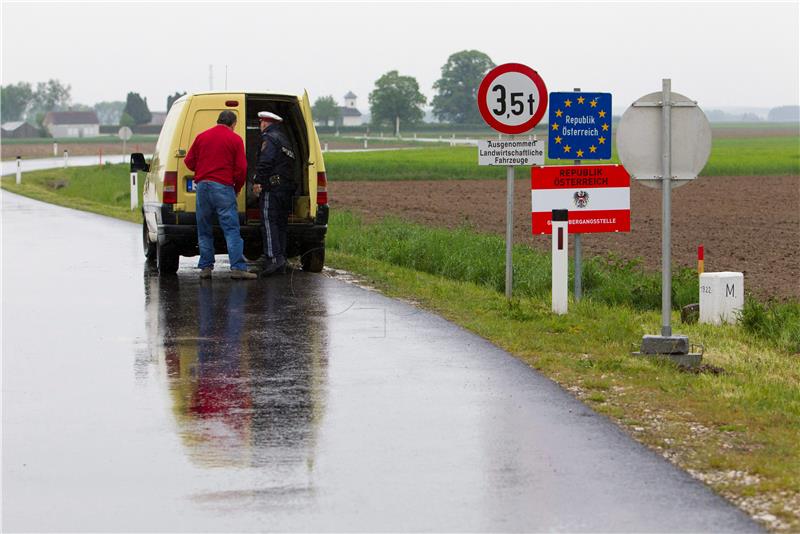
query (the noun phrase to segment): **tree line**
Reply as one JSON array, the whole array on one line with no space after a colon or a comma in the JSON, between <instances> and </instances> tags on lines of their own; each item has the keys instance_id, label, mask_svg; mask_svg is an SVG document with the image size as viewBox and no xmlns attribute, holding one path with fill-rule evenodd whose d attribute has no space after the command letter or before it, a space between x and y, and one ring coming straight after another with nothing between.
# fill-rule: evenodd
<instances>
[{"instance_id":1,"label":"tree line","mask_svg":"<svg viewBox=\"0 0 800 534\"><path fill-rule=\"evenodd\" d=\"M146 98L135 92L129 92L124 101L102 101L91 106L71 102L71 86L56 79L51 79L46 82L39 82L34 85L27 82L22 82L0 86L0 120L4 123L12 121L26 121L42 129L46 113L52 111L95 111L101 124L127 126L140 125L150 123L152 116ZM167 98L167 110L172 103L186 93L177 92Z\"/></svg>"},{"instance_id":2,"label":"tree line","mask_svg":"<svg viewBox=\"0 0 800 534\"><path fill-rule=\"evenodd\" d=\"M451 55L441 69L441 77L432 85L436 93L431 102L433 114L441 121L462 125L472 125L483 124L477 106L477 92L481 81L487 72L496 66L488 55L476 50L464 50ZM427 99L420 91L418 82L414 77L400 74L397 70L392 70L381 76L375 83L375 88L369 95L371 123L376 126L389 126L399 130L400 124L417 124L423 119L423 106L427 103ZM316 119L326 125L332 122L337 125L341 118L341 111L332 96L323 96L315 101L313 112Z\"/></svg>"}]
</instances>

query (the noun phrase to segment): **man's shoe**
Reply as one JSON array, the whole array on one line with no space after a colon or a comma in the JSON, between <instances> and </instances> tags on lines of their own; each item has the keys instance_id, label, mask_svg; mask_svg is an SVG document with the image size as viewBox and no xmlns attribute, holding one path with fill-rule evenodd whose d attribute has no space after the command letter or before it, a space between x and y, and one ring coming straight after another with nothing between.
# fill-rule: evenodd
<instances>
[{"instance_id":1,"label":"man's shoe","mask_svg":"<svg viewBox=\"0 0 800 534\"><path fill-rule=\"evenodd\" d=\"M258 278L258 274L244 270L232 269L231 272L231 279L243 280L256 279Z\"/></svg>"},{"instance_id":2,"label":"man's shoe","mask_svg":"<svg viewBox=\"0 0 800 534\"><path fill-rule=\"evenodd\" d=\"M212 274L213 268L211 267L206 267L201 270L199 277L201 279L208 279L212 278Z\"/></svg>"}]
</instances>

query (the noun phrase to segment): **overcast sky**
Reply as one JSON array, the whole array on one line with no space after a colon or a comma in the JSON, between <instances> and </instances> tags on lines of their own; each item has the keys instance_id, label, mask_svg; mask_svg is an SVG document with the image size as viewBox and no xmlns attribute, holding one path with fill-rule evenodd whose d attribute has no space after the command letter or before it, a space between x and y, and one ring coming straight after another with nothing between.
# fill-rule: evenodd
<instances>
[{"instance_id":1,"label":"overcast sky","mask_svg":"<svg viewBox=\"0 0 800 534\"><path fill-rule=\"evenodd\" d=\"M582 90L612 92L615 110L624 110L637 96L661 90L661 78L671 77L673 90L699 101L702 108L737 107L769 107L798 103L800 54L799 1L768 3L713 2L537 3L252 3L74 3L2 2L2 84L56 78L71 85L73 101L91 105L100 100L124 100L128 90L147 96L151 110L165 110L167 96L178 90L195 92L209 89L209 65L214 65L213 89L224 89L226 64L229 89L309 91L312 99L331 94L341 103L346 91L355 92L360 110L368 111L368 95L378 77L391 70L415 77L429 100L434 94L432 87L449 55L470 48L487 53L496 64L519 61L539 71L550 91Z\"/></svg>"}]
</instances>

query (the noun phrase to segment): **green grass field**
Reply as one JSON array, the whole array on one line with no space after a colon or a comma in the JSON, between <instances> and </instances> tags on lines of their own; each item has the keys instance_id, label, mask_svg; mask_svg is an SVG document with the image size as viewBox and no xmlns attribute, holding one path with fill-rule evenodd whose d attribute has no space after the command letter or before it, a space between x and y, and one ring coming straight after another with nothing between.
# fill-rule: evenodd
<instances>
[{"instance_id":1,"label":"green grass field","mask_svg":"<svg viewBox=\"0 0 800 534\"><path fill-rule=\"evenodd\" d=\"M505 179L505 169L501 167L477 166L477 148L473 147L435 147L395 151L343 153L325 153L326 168L332 181L422 180ZM740 139L728 138L713 140L711 157L701 176L782 175L800 175L800 137L756 137ZM529 176L529 168L517 167L517 177ZM612 160L592 162L599 164L619 161L614 147ZM548 160L547 164L572 164L571 161Z\"/></svg>"},{"instance_id":2,"label":"green grass field","mask_svg":"<svg viewBox=\"0 0 800 534\"><path fill-rule=\"evenodd\" d=\"M117 134L109 134L92 137L44 138L29 138L23 139L3 138L2 143L6 145L45 144L51 144L55 142L62 144L84 144L107 143L122 143ZM148 135L134 135L127 143L137 143L156 142L158 138L158 134Z\"/></svg>"}]
</instances>

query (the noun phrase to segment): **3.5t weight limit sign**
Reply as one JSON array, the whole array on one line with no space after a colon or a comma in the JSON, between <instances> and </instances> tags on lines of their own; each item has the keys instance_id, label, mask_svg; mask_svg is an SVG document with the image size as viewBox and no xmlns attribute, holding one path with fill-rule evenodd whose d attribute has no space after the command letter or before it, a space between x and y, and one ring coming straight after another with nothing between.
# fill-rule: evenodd
<instances>
[{"instance_id":1,"label":"3.5t weight limit sign","mask_svg":"<svg viewBox=\"0 0 800 534\"><path fill-rule=\"evenodd\" d=\"M484 120L496 131L508 134L519 134L528 131L537 125L544 115L547 108L548 94L544 82L537 72L525 65L514 63L507 63L494 68L484 78L479 88L477 99L480 112Z\"/></svg>"}]
</instances>

